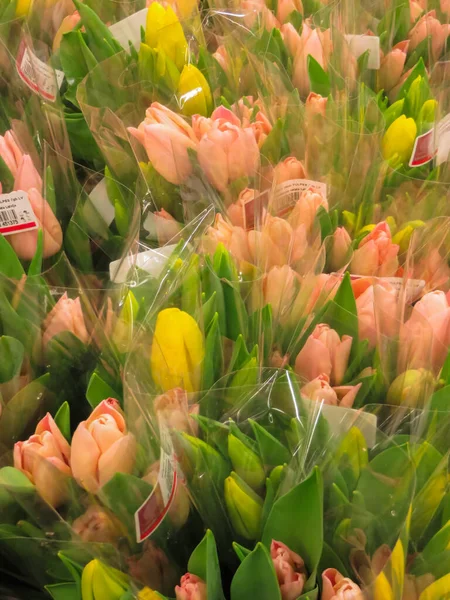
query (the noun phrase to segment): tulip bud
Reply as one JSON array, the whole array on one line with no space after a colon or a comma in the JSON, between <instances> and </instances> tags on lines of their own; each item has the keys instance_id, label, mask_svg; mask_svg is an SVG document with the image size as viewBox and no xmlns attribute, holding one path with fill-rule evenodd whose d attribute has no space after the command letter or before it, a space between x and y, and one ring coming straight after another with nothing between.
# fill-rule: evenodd
<instances>
[{"instance_id":1,"label":"tulip bud","mask_svg":"<svg viewBox=\"0 0 450 600\"><path fill-rule=\"evenodd\" d=\"M181 311L177 308L169 308L161 311L157 317L151 352L151 369L154 380L165 392L178 386L188 392L194 392L199 390L201 379L203 362L205 353L203 336L195 320L188 313Z\"/></svg>"},{"instance_id":2,"label":"tulip bud","mask_svg":"<svg viewBox=\"0 0 450 600\"><path fill-rule=\"evenodd\" d=\"M277 490L281 481L284 471L286 465L280 465L274 468L273 468L270 474L270 479L273 486L275 490Z\"/></svg>"},{"instance_id":3,"label":"tulip bud","mask_svg":"<svg viewBox=\"0 0 450 600\"><path fill-rule=\"evenodd\" d=\"M415 122L412 118L408 118L404 115L402 115L394 121L387 130L382 140L382 150L383 158L391 163L393 167L401 166L409 161L413 148L417 132L417 127Z\"/></svg>"},{"instance_id":4,"label":"tulip bud","mask_svg":"<svg viewBox=\"0 0 450 600\"><path fill-rule=\"evenodd\" d=\"M355 226L356 218L355 214L349 211L344 210L342 213L342 216L345 229L350 233L352 233Z\"/></svg>"},{"instance_id":5,"label":"tulip bud","mask_svg":"<svg viewBox=\"0 0 450 600\"><path fill-rule=\"evenodd\" d=\"M384 113L385 126L387 130L393 122L402 115L404 111L404 107L405 99L403 98L395 102L388 107Z\"/></svg>"},{"instance_id":6,"label":"tulip bud","mask_svg":"<svg viewBox=\"0 0 450 600\"><path fill-rule=\"evenodd\" d=\"M438 103L434 99L430 99L425 102L422 106L419 113L417 121L418 121L419 130L424 131L430 128L435 121L436 115L436 111L438 107Z\"/></svg>"},{"instance_id":7,"label":"tulip bud","mask_svg":"<svg viewBox=\"0 0 450 600\"><path fill-rule=\"evenodd\" d=\"M236 473L232 472L230 476L225 481L224 491L225 501L229 517L236 533L246 539L252 540L257 539L260 533L260 529L262 516L263 501Z\"/></svg>"},{"instance_id":8,"label":"tulip bud","mask_svg":"<svg viewBox=\"0 0 450 600\"><path fill-rule=\"evenodd\" d=\"M178 99L182 114L189 116L196 114L206 116L210 114L213 106L213 102L210 88L208 83L204 76L199 69L192 64L184 65L184 67L179 80L177 93Z\"/></svg>"},{"instance_id":9,"label":"tulip bud","mask_svg":"<svg viewBox=\"0 0 450 600\"><path fill-rule=\"evenodd\" d=\"M419 75L412 83L405 98L405 110L412 118L417 119L419 113L429 94L429 88L427 80L423 77Z\"/></svg>"},{"instance_id":10,"label":"tulip bud","mask_svg":"<svg viewBox=\"0 0 450 600\"><path fill-rule=\"evenodd\" d=\"M99 560L94 559L85 566L82 573L81 584L81 594L82 600L119 600L128 588L128 577L123 573L111 567L107 566Z\"/></svg>"},{"instance_id":11,"label":"tulip bud","mask_svg":"<svg viewBox=\"0 0 450 600\"><path fill-rule=\"evenodd\" d=\"M344 227L338 227L335 231L333 235L331 250L329 257L329 266L332 271L336 271L345 266L345 264L349 262L349 251L352 241L349 234Z\"/></svg>"},{"instance_id":12,"label":"tulip bud","mask_svg":"<svg viewBox=\"0 0 450 600\"><path fill-rule=\"evenodd\" d=\"M73 531L85 542L95 542L116 544L119 537L123 535L121 524L104 509L96 505L90 505L84 514L79 517L73 522L72 527Z\"/></svg>"},{"instance_id":13,"label":"tulip bud","mask_svg":"<svg viewBox=\"0 0 450 600\"><path fill-rule=\"evenodd\" d=\"M260 457L238 438L232 434L228 435L228 453L234 469L237 474L251 487L256 490L261 487L265 479L265 472Z\"/></svg>"},{"instance_id":14,"label":"tulip bud","mask_svg":"<svg viewBox=\"0 0 450 600\"><path fill-rule=\"evenodd\" d=\"M157 2L153 2L150 6L147 13L145 41L148 46L162 50L175 64L177 68L181 71L186 61L187 45L186 39L181 25L173 9L169 6L165 8Z\"/></svg>"},{"instance_id":15,"label":"tulip bud","mask_svg":"<svg viewBox=\"0 0 450 600\"><path fill-rule=\"evenodd\" d=\"M112 340L119 350L121 352L126 352L128 349L133 337L134 322L137 317L139 309L138 303L134 295L131 291L128 291L127 295L126 295L113 331Z\"/></svg>"},{"instance_id":16,"label":"tulip bud","mask_svg":"<svg viewBox=\"0 0 450 600\"><path fill-rule=\"evenodd\" d=\"M424 369L418 369L414 370L407 370L396 378L392 383L388 391L387 398L388 404L403 406L408 406L413 408L422 406L430 391L433 389L435 381L432 373Z\"/></svg>"},{"instance_id":17,"label":"tulip bud","mask_svg":"<svg viewBox=\"0 0 450 600\"><path fill-rule=\"evenodd\" d=\"M410 221L404 228L397 232L393 238L393 243L398 244L400 248L400 252L403 253L407 251L408 249L412 234L417 229L425 226L425 222L418 220Z\"/></svg>"}]
</instances>

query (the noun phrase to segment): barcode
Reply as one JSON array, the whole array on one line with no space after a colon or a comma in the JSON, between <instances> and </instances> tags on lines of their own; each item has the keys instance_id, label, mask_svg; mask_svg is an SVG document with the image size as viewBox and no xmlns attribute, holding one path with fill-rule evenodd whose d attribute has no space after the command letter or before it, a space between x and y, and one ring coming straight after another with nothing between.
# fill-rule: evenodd
<instances>
[{"instance_id":1,"label":"barcode","mask_svg":"<svg viewBox=\"0 0 450 600\"><path fill-rule=\"evenodd\" d=\"M6 226L17 225L19 222L18 216L15 210L11 209L12 210L8 210L0 211L0 225Z\"/></svg>"}]
</instances>

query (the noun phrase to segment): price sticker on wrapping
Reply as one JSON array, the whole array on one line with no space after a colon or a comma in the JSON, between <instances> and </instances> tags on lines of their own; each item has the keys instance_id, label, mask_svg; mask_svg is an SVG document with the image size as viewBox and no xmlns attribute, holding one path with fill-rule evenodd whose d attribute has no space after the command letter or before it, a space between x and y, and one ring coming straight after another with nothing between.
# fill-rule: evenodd
<instances>
[{"instance_id":1,"label":"price sticker on wrapping","mask_svg":"<svg viewBox=\"0 0 450 600\"><path fill-rule=\"evenodd\" d=\"M22 232L34 230L38 228L38 221L29 202L28 193L21 191L4 194L0 194L0 234L5 235L10 235Z\"/></svg>"},{"instance_id":2,"label":"price sticker on wrapping","mask_svg":"<svg viewBox=\"0 0 450 600\"><path fill-rule=\"evenodd\" d=\"M409 167L419 167L424 165L436 158L437 165L441 164L447 160L450 152L450 115L447 115L432 129L416 138L410 160Z\"/></svg>"},{"instance_id":3,"label":"price sticker on wrapping","mask_svg":"<svg viewBox=\"0 0 450 600\"><path fill-rule=\"evenodd\" d=\"M25 40L21 40L16 61L16 67L18 74L24 83L33 91L49 101L54 102L57 96L57 93L64 79L64 73L59 70L55 70L49 65L38 58L27 46Z\"/></svg>"},{"instance_id":4,"label":"price sticker on wrapping","mask_svg":"<svg viewBox=\"0 0 450 600\"><path fill-rule=\"evenodd\" d=\"M387 284L394 289L394 290L398 296L401 292L405 288L406 299L408 302L412 302L418 299L421 295L426 285L425 280L413 279L406 279L399 277L387 277L365 276L355 274L351 274L349 278L353 281L364 279L368 281L372 284L381 284L379 285Z\"/></svg>"},{"instance_id":5,"label":"price sticker on wrapping","mask_svg":"<svg viewBox=\"0 0 450 600\"><path fill-rule=\"evenodd\" d=\"M275 189L272 207L272 212L278 216L283 216L292 208L299 199L302 192L309 190L311 190L320 194L326 199L327 187L325 183L306 179L296 179L287 181L278 185Z\"/></svg>"},{"instance_id":6,"label":"price sticker on wrapping","mask_svg":"<svg viewBox=\"0 0 450 600\"><path fill-rule=\"evenodd\" d=\"M160 425L161 445L160 466L157 483L149 496L138 509L135 514L136 539L138 543L142 542L152 534L161 524L168 512L173 502L179 481L181 478L178 472L178 465L176 455L174 451L169 432L165 426Z\"/></svg>"}]
</instances>

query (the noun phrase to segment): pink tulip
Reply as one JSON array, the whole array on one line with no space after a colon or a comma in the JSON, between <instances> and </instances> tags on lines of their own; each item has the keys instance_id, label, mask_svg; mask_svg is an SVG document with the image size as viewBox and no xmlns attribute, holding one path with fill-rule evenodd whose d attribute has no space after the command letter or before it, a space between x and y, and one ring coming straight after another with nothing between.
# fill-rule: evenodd
<instances>
[{"instance_id":1,"label":"pink tulip","mask_svg":"<svg viewBox=\"0 0 450 600\"><path fill-rule=\"evenodd\" d=\"M333 389L337 396L338 404L341 408L352 408L357 395L359 391L362 386L362 383L358 383L357 385L348 385L334 386Z\"/></svg>"},{"instance_id":2,"label":"pink tulip","mask_svg":"<svg viewBox=\"0 0 450 600\"><path fill-rule=\"evenodd\" d=\"M304 561L299 555L292 551L284 544L278 541L272 540L270 550L271 556L277 577L280 588L282 600L296 600L302 593L307 577Z\"/></svg>"},{"instance_id":3,"label":"pink tulip","mask_svg":"<svg viewBox=\"0 0 450 600\"><path fill-rule=\"evenodd\" d=\"M276 15L279 22L284 24L288 19L290 15L293 11L297 11L303 14L303 6L301 0L279 0L277 6L277 11Z\"/></svg>"},{"instance_id":4,"label":"pink tulip","mask_svg":"<svg viewBox=\"0 0 450 600\"><path fill-rule=\"evenodd\" d=\"M156 397L154 401L154 409L157 416L169 428L197 435L198 427L197 422L190 416L198 414L200 407L196 404L189 406L187 392L180 388L175 388Z\"/></svg>"},{"instance_id":5,"label":"pink tulip","mask_svg":"<svg viewBox=\"0 0 450 600\"><path fill-rule=\"evenodd\" d=\"M48 412L45 417L38 423L34 434L26 441L19 441L14 446L14 467L22 471L36 487L38 492L46 502L55 507L63 503L67 498L67 477L71 475L70 462L70 447L51 416Z\"/></svg>"},{"instance_id":6,"label":"pink tulip","mask_svg":"<svg viewBox=\"0 0 450 600\"><path fill-rule=\"evenodd\" d=\"M330 386L329 376L323 373L302 387L301 392L302 397L320 403L348 408L352 407L358 392L361 387L362 383L360 383L355 386L338 386L334 388Z\"/></svg>"},{"instance_id":7,"label":"pink tulip","mask_svg":"<svg viewBox=\"0 0 450 600\"><path fill-rule=\"evenodd\" d=\"M153 213L149 213L146 218L144 223L144 227L149 233L148 238L157 241L160 246L163 246L178 235L182 229L182 225L177 221L164 209L162 209Z\"/></svg>"},{"instance_id":8,"label":"pink tulip","mask_svg":"<svg viewBox=\"0 0 450 600\"><path fill-rule=\"evenodd\" d=\"M53 42L52 49L55 53L60 47L62 39L64 34L73 30L75 26L79 23L81 17L77 10L74 13L65 17L62 21L54 37Z\"/></svg>"},{"instance_id":9,"label":"pink tulip","mask_svg":"<svg viewBox=\"0 0 450 600\"><path fill-rule=\"evenodd\" d=\"M237 128L242 126L241 118L233 111L221 105L215 109L209 118L199 115L193 115L192 120L192 128L197 141L199 141L211 130L218 127L223 127L228 124L235 125Z\"/></svg>"},{"instance_id":10,"label":"pink tulip","mask_svg":"<svg viewBox=\"0 0 450 600\"><path fill-rule=\"evenodd\" d=\"M16 191L21 190L26 192L31 188L36 188L41 194L43 184L40 176L34 165L30 155L23 155L18 166L14 182L14 190Z\"/></svg>"},{"instance_id":11,"label":"pink tulip","mask_svg":"<svg viewBox=\"0 0 450 600\"><path fill-rule=\"evenodd\" d=\"M293 68L293 82L303 97L307 96L310 90L310 86L307 67L308 57L310 55L317 61L324 70L327 70L328 61L331 53L331 37L330 30L321 31L320 29L309 29L309 35L303 33L296 49Z\"/></svg>"},{"instance_id":12,"label":"pink tulip","mask_svg":"<svg viewBox=\"0 0 450 600\"><path fill-rule=\"evenodd\" d=\"M264 111L260 101L255 99L251 96L245 96L245 103L243 98L239 99L232 107L233 112L239 117L243 128L252 128L259 147L261 148L265 140L272 129L272 126Z\"/></svg>"},{"instance_id":13,"label":"pink tulip","mask_svg":"<svg viewBox=\"0 0 450 600\"><path fill-rule=\"evenodd\" d=\"M391 51L382 59L378 75L378 80L379 88L384 90L387 94L394 86L398 84L402 75L406 60L409 45L409 41L404 41L395 45Z\"/></svg>"},{"instance_id":14,"label":"pink tulip","mask_svg":"<svg viewBox=\"0 0 450 600\"><path fill-rule=\"evenodd\" d=\"M326 111L326 107L328 98L323 97L319 94L312 92L310 92L306 100L305 106L306 116L309 119L316 115L320 115L325 117Z\"/></svg>"},{"instance_id":15,"label":"pink tulip","mask_svg":"<svg viewBox=\"0 0 450 600\"><path fill-rule=\"evenodd\" d=\"M195 575L188 573L181 578L180 585L175 587L176 600L207 600L207 587L204 581Z\"/></svg>"},{"instance_id":16,"label":"pink tulip","mask_svg":"<svg viewBox=\"0 0 450 600\"><path fill-rule=\"evenodd\" d=\"M421 3L414 1L416 0L409 0L410 16L410 20L411 24L414 24L421 15L423 14L424 10L420 4Z\"/></svg>"},{"instance_id":17,"label":"pink tulip","mask_svg":"<svg viewBox=\"0 0 450 600\"><path fill-rule=\"evenodd\" d=\"M445 286L450 279L450 269L448 265L447 260L443 258L437 248L433 248L426 252L425 256L414 265L414 277L425 281L428 289L438 289Z\"/></svg>"},{"instance_id":18,"label":"pink tulip","mask_svg":"<svg viewBox=\"0 0 450 600\"><path fill-rule=\"evenodd\" d=\"M390 230L387 222L381 222L361 241L358 248L354 251L353 258L350 265L350 272L356 274L366 276L373 275L381 277L387 277L394 276L398 268L398 258L399 246L392 243Z\"/></svg>"},{"instance_id":19,"label":"pink tulip","mask_svg":"<svg viewBox=\"0 0 450 600\"><path fill-rule=\"evenodd\" d=\"M311 281L306 285L308 296L308 300L305 311L307 313L311 312L317 303L320 301L320 305L327 300L334 297L341 281L340 277L336 275L326 274L319 274L321 275L310 277Z\"/></svg>"},{"instance_id":20,"label":"pink tulip","mask_svg":"<svg viewBox=\"0 0 450 600\"><path fill-rule=\"evenodd\" d=\"M387 284L376 283L373 285L369 285L356 299L356 304L358 317L359 337L362 340L367 339L371 348L374 348L377 344L378 335L392 338L396 335L398 306L396 290L391 286Z\"/></svg>"},{"instance_id":21,"label":"pink tulip","mask_svg":"<svg viewBox=\"0 0 450 600\"><path fill-rule=\"evenodd\" d=\"M198 146L198 160L207 178L216 189L223 192L227 189L229 183L242 177L251 177L255 175L259 164L259 149L252 129L241 127L223 119L213 120L213 126L202 137Z\"/></svg>"},{"instance_id":22,"label":"pink tulip","mask_svg":"<svg viewBox=\"0 0 450 600\"><path fill-rule=\"evenodd\" d=\"M348 263L349 256L349 252L352 242L351 238L344 227L339 227L334 231L331 249L329 257L329 266L332 271L337 271L343 267Z\"/></svg>"},{"instance_id":23,"label":"pink tulip","mask_svg":"<svg viewBox=\"0 0 450 600\"><path fill-rule=\"evenodd\" d=\"M177 486L173 500L168 511L169 516L173 525L178 529L182 527L186 522L189 516L191 506L188 494L184 483L179 480ZM141 478L145 481L151 484L153 488L156 488L158 504L161 512L165 509L165 505L159 485L157 488L160 471L160 461L155 461L151 466L147 473ZM184 430L190 433L189 429ZM192 434L196 436L196 432Z\"/></svg>"},{"instance_id":24,"label":"pink tulip","mask_svg":"<svg viewBox=\"0 0 450 600\"><path fill-rule=\"evenodd\" d=\"M265 275L263 285L263 295L265 304L271 304L272 310L275 318L279 318L290 306L294 298L296 290L295 284L298 279L296 273L287 265L280 267L274 267Z\"/></svg>"},{"instance_id":25,"label":"pink tulip","mask_svg":"<svg viewBox=\"0 0 450 600\"><path fill-rule=\"evenodd\" d=\"M102 507L95 505L90 505L84 514L77 518L72 524L73 531L77 535L85 542L108 543L116 545L118 540L123 534L119 523L115 521L113 517Z\"/></svg>"},{"instance_id":26,"label":"pink tulip","mask_svg":"<svg viewBox=\"0 0 450 600\"><path fill-rule=\"evenodd\" d=\"M214 226L209 228L207 234L204 238L202 245L205 253L213 254L218 244L221 243L227 248L237 261L252 262L248 241L247 232L241 227L232 226L226 222L220 214L217 213Z\"/></svg>"},{"instance_id":27,"label":"pink tulip","mask_svg":"<svg viewBox=\"0 0 450 600\"><path fill-rule=\"evenodd\" d=\"M319 324L315 328L296 358L295 365L295 372L302 377L310 381L325 373L335 385L339 385L343 380L347 367L353 340L351 336L343 335L341 339L338 333L327 325L323 324Z\"/></svg>"},{"instance_id":28,"label":"pink tulip","mask_svg":"<svg viewBox=\"0 0 450 600\"><path fill-rule=\"evenodd\" d=\"M310 231L314 222L318 208L321 206L328 212L328 204L326 199L319 193L310 189L301 193L300 197L289 216L287 220L291 224L293 228L297 228L302 224L304 224L308 232Z\"/></svg>"},{"instance_id":29,"label":"pink tulip","mask_svg":"<svg viewBox=\"0 0 450 600\"><path fill-rule=\"evenodd\" d=\"M402 329L400 336L399 372L408 369L431 368L437 373L441 368L447 355L450 344L450 307L443 291L434 291L424 295L420 301L415 304L410 317Z\"/></svg>"},{"instance_id":30,"label":"pink tulip","mask_svg":"<svg viewBox=\"0 0 450 600\"><path fill-rule=\"evenodd\" d=\"M266 30L270 31L274 28L279 28L280 24L273 13L267 7L264 0L242 0L241 4L241 8L244 12L244 23L248 28L252 28L259 16Z\"/></svg>"},{"instance_id":31,"label":"pink tulip","mask_svg":"<svg viewBox=\"0 0 450 600\"><path fill-rule=\"evenodd\" d=\"M304 168L302 162L295 158L296 157L291 156L286 158L275 166L273 172L273 177L276 184L280 184L289 181L299 179L304 179L306 176Z\"/></svg>"},{"instance_id":32,"label":"pink tulip","mask_svg":"<svg viewBox=\"0 0 450 600\"><path fill-rule=\"evenodd\" d=\"M71 462L73 475L80 485L90 492L95 493L117 472L130 473L134 466L136 451L136 441L133 435L127 432L124 416L117 401L111 398L101 402L93 411L88 419L79 424L73 436Z\"/></svg>"},{"instance_id":33,"label":"pink tulip","mask_svg":"<svg viewBox=\"0 0 450 600\"><path fill-rule=\"evenodd\" d=\"M364 596L359 586L350 579L345 577L334 568L329 568L322 572L322 600L363 600Z\"/></svg>"},{"instance_id":34,"label":"pink tulip","mask_svg":"<svg viewBox=\"0 0 450 600\"><path fill-rule=\"evenodd\" d=\"M197 140L193 130L182 117L159 103L153 103L146 111L146 119L140 124L138 129L128 128L129 132L145 147L148 157L154 168L168 181L176 185L184 182L191 174L192 168L187 149L197 149Z\"/></svg>"},{"instance_id":35,"label":"pink tulip","mask_svg":"<svg viewBox=\"0 0 450 600\"><path fill-rule=\"evenodd\" d=\"M79 296L76 300L69 299L66 291L47 316L43 324L43 347L46 348L51 338L64 331L68 331L80 339L83 343L87 343L89 339L89 335L86 328Z\"/></svg>"},{"instance_id":36,"label":"pink tulip","mask_svg":"<svg viewBox=\"0 0 450 600\"><path fill-rule=\"evenodd\" d=\"M409 47L409 51L413 52L421 42L429 36L431 37L430 43L431 45L431 56L433 61L437 61L441 55L447 38L450 32L450 25L442 25L436 17L436 12L433 10L422 16L409 33L410 44Z\"/></svg>"},{"instance_id":37,"label":"pink tulip","mask_svg":"<svg viewBox=\"0 0 450 600\"><path fill-rule=\"evenodd\" d=\"M282 25L280 29L282 34L283 40L291 55L295 56L297 48L301 42L301 37L300 35L292 24L293 23L287 23Z\"/></svg>"},{"instance_id":38,"label":"pink tulip","mask_svg":"<svg viewBox=\"0 0 450 600\"><path fill-rule=\"evenodd\" d=\"M228 217L233 225L244 228L246 223L245 209L245 205L256 197L257 191L250 188L246 188L240 192L237 202L230 205L227 210Z\"/></svg>"},{"instance_id":39,"label":"pink tulip","mask_svg":"<svg viewBox=\"0 0 450 600\"><path fill-rule=\"evenodd\" d=\"M220 45L217 49L213 56L217 61L225 72L228 73L230 68L230 58L227 50L224 45Z\"/></svg>"},{"instance_id":40,"label":"pink tulip","mask_svg":"<svg viewBox=\"0 0 450 600\"><path fill-rule=\"evenodd\" d=\"M262 230L257 232L253 230L248 232L248 242L253 264L258 264L265 272L275 266L282 266L286 264L293 264L302 258L308 246L307 234L306 227L302 224L294 229L286 220L268 215L267 214Z\"/></svg>"},{"instance_id":41,"label":"pink tulip","mask_svg":"<svg viewBox=\"0 0 450 600\"><path fill-rule=\"evenodd\" d=\"M12 175L15 179L20 163L21 164L23 155L16 141L12 130L8 130L4 136L0 136L0 156L6 164Z\"/></svg>"}]
</instances>

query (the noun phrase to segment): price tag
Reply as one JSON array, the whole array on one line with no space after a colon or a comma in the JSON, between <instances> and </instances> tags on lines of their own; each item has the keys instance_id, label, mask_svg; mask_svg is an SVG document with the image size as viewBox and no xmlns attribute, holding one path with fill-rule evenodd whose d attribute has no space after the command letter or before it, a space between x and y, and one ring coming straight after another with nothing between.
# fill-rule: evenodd
<instances>
[{"instance_id":1,"label":"price tag","mask_svg":"<svg viewBox=\"0 0 450 600\"><path fill-rule=\"evenodd\" d=\"M278 216L281 216L287 213L300 198L301 193L309 189L322 195L324 199L326 199L327 187L325 183L306 179L296 179L287 181L278 185L275 190L272 207L273 212Z\"/></svg>"},{"instance_id":2,"label":"price tag","mask_svg":"<svg viewBox=\"0 0 450 600\"><path fill-rule=\"evenodd\" d=\"M141 26L145 29L148 8L145 8L130 16L110 26L109 29L113 35L122 46L125 49L129 51L129 41L138 51L141 41Z\"/></svg>"},{"instance_id":3,"label":"price tag","mask_svg":"<svg viewBox=\"0 0 450 600\"><path fill-rule=\"evenodd\" d=\"M20 77L31 90L49 101L54 102L57 96L57 93L64 79L64 73L59 70L55 70L49 65L39 59L27 46L25 40L22 39L16 61L16 68Z\"/></svg>"},{"instance_id":4,"label":"price tag","mask_svg":"<svg viewBox=\"0 0 450 600\"><path fill-rule=\"evenodd\" d=\"M411 167L418 167L428 163L436 157L436 164L439 165L447 161L450 151L450 114L445 117L432 129L416 138L409 165Z\"/></svg>"},{"instance_id":5,"label":"price tag","mask_svg":"<svg viewBox=\"0 0 450 600\"><path fill-rule=\"evenodd\" d=\"M346 40L349 45L350 50L355 57L358 58L367 51L369 52L368 59L368 69L377 70L380 68L380 39L378 36L364 35L355 35L349 34L345 36Z\"/></svg>"},{"instance_id":6,"label":"price tag","mask_svg":"<svg viewBox=\"0 0 450 600\"><path fill-rule=\"evenodd\" d=\"M6 235L10 235L21 232L34 230L38 228L38 222L30 203L26 192L20 191L0 195L0 234Z\"/></svg>"},{"instance_id":7,"label":"price tag","mask_svg":"<svg viewBox=\"0 0 450 600\"><path fill-rule=\"evenodd\" d=\"M369 279L373 285L378 283L382 285L384 281L395 290L398 296L402 289L406 287L406 299L408 302L412 302L419 298L426 285L425 280L411 279L407 279L405 284L405 279L401 277L387 277L363 276L355 274L350 274L350 280Z\"/></svg>"}]
</instances>

